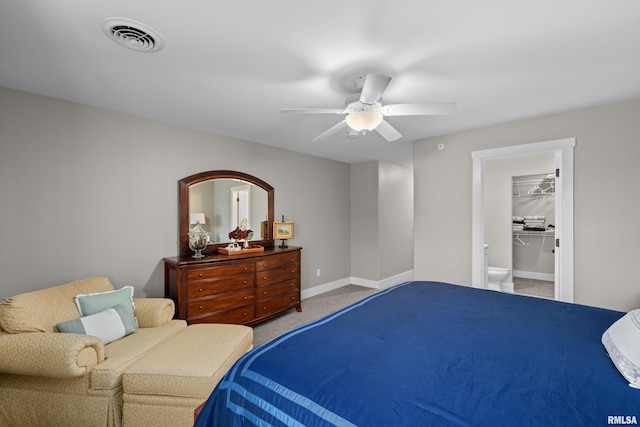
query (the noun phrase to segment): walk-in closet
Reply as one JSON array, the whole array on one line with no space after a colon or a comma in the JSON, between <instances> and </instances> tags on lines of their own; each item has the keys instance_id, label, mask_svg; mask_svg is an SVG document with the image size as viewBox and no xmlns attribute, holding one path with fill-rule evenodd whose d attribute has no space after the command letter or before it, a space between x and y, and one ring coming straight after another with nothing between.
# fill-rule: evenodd
<instances>
[{"instance_id":1,"label":"walk-in closet","mask_svg":"<svg viewBox=\"0 0 640 427\"><path fill-rule=\"evenodd\" d=\"M538 296L554 299L554 279L555 267L554 263L555 235L555 174L551 172L546 174L519 176L513 176L512 231L513 246L512 257L514 293Z\"/></svg>"}]
</instances>

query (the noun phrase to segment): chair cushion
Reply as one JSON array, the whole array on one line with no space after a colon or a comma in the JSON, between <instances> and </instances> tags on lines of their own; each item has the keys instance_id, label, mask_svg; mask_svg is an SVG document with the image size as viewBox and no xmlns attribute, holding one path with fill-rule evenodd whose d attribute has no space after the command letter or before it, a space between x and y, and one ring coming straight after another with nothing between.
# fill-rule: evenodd
<instances>
[{"instance_id":1,"label":"chair cushion","mask_svg":"<svg viewBox=\"0 0 640 427\"><path fill-rule=\"evenodd\" d=\"M195 324L189 326L162 343L126 369L123 376L123 387L126 401L128 395L168 396L205 399L232 365L243 355L253 347L253 330L248 326L228 324Z\"/></svg>"},{"instance_id":2,"label":"chair cushion","mask_svg":"<svg viewBox=\"0 0 640 427\"><path fill-rule=\"evenodd\" d=\"M113 290L113 286L107 277L101 276L77 281L41 290L20 294L5 300L0 301L0 325L5 332L12 333L35 332L58 332L55 324L81 317L73 299L79 294Z\"/></svg>"},{"instance_id":3,"label":"chair cushion","mask_svg":"<svg viewBox=\"0 0 640 427\"><path fill-rule=\"evenodd\" d=\"M141 357L148 353L155 351L155 347L183 329L187 328L186 321L182 320L176 319L157 327L147 328L140 328L137 332L105 345L105 360L94 367L90 373L90 386L92 390L108 390L120 385L122 380L122 374L126 368Z\"/></svg>"}]
</instances>

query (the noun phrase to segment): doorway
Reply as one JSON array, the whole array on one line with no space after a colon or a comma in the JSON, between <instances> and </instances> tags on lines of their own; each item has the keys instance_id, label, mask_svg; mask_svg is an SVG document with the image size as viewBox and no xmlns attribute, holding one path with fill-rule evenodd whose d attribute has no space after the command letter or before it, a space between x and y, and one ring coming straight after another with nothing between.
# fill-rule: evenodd
<instances>
[{"instance_id":1,"label":"doorway","mask_svg":"<svg viewBox=\"0 0 640 427\"><path fill-rule=\"evenodd\" d=\"M540 279L531 273L541 270L549 273L545 279L553 281L551 298L554 298L555 281L553 235L548 238L547 233L539 233L540 228L555 227L555 190L551 192L550 185L544 178L548 172L555 170L555 161L553 153L544 153L484 160L484 241L488 246L487 253L489 266L508 269L508 276L502 280L498 288L506 292L517 293L523 278ZM521 261L519 266L513 261ZM538 261L547 261L542 263L538 266ZM529 281L528 286L536 283ZM541 175L540 182L536 179Z\"/></svg>"},{"instance_id":2,"label":"doorway","mask_svg":"<svg viewBox=\"0 0 640 427\"><path fill-rule=\"evenodd\" d=\"M485 178L485 167L488 160L511 158L549 153L553 154L554 168L558 170L559 174L555 181L556 202L555 247L554 259L555 271L555 282L554 299L572 303L574 298L573 285L573 158L575 143L575 138L566 139L519 145L472 152L473 167L472 234L472 287L486 288L485 271L485 216L484 209L485 201L484 186Z\"/></svg>"},{"instance_id":3,"label":"doorway","mask_svg":"<svg viewBox=\"0 0 640 427\"><path fill-rule=\"evenodd\" d=\"M248 185L231 187L230 191L231 193L231 210L232 230L241 227L250 228L250 220L249 216L250 208L250 188Z\"/></svg>"},{"instance_id":4,"label":"doorway","mask_svg":"<svg viewBox=\"0 0 640 427\"><path fill-rule=\"evenodd\" d=\"M555 299L555 172L550 168L546 173L516 176L512 176L511 233L512 261L511 266L514 293L550 299ZM551 162L553 162L553 156L549 154Z\"/></svg>"}]
</instances>

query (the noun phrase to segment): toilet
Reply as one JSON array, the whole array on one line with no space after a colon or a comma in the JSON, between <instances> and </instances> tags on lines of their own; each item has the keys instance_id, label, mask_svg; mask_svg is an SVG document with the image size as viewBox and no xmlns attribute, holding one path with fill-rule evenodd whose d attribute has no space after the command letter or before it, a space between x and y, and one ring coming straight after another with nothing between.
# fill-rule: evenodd
<instances>
[{"instance_id":1,"label":"toilet","mask_svg":"<svg viewBox=\"0 0 640 427\"><path fill-rule=\"evenodd\" d=\"M502 281L510 275L510 270L506 268L488 266L487 270L488 288L494 290L505 292L513 293L513 283L506 283Z\"/></svg>"},{"instance_id":2,"label":"toilet","mask_svg":"<svg viewBox=\"0 0 640 427\"><path fill-rule=\"evenodd\" d=\"M488 262L489 256L489 244L484 243L484 256L485 278L486 287L489 289L510 293L514 293L514 286L513 282L503 282L510 274L510 269L499 267L489 266Z\"/></svg>"}]
</instances>

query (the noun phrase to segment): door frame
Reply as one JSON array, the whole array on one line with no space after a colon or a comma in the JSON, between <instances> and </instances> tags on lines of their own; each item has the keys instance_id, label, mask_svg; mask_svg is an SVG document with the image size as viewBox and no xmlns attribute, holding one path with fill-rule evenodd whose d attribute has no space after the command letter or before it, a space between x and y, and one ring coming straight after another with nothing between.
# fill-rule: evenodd
<instances>
[{"instance_id":1,"label":"door frame","mask_svg":"<svg viewBox=\"0 0 640 427\"><path fill-rule=\"evenodd\" d=\"M567 302L574 302L574 248L573 225L574 150L576 142L575 138L563 139L473 151L471 155L473 164L472 221L472 287L486 288L484 266L484 173L486 160L532 155L536 154L553 153L555 168L560 170L560 176L556 178L556 237L561 245L555 249L555 299Z\"/></svg>"}]
</instances>

